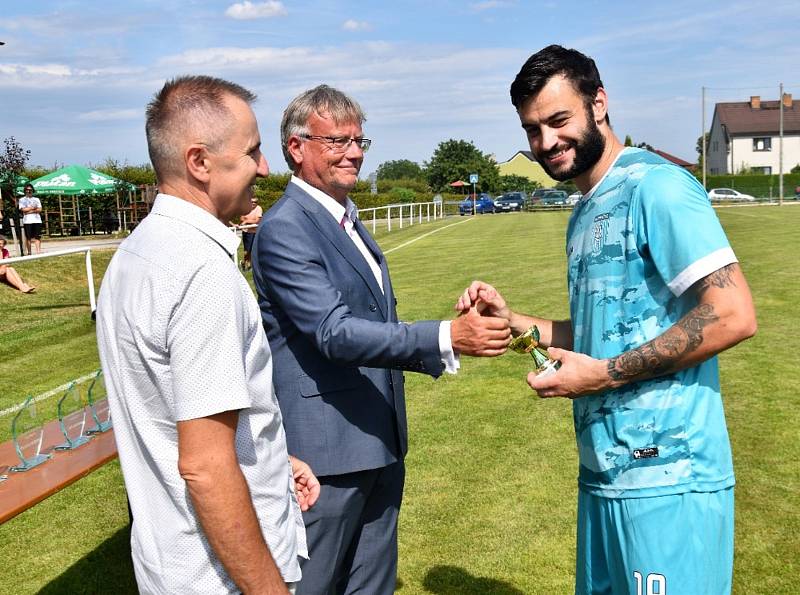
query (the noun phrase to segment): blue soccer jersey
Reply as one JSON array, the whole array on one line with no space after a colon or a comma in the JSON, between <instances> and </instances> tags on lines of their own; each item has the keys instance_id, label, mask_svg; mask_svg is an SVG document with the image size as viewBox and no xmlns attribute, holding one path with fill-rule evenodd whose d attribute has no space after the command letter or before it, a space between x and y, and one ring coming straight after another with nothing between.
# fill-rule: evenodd
<instances>
[{"instance_id":1,"label":"blue soccer jersey","mask_svg":"<svg viewBox=\"0 0 800 595\"><path fill-rule=\"evenodd\" d=\"M689 289L696 281L737 260L703 188L692 175L647 151L627 147L597 186L575 206L567 231L568 285L575 351L597 358L610 358L639 346L662 334L697 304ZM719 386L716 356L692 368L573 401L575 430L579 454L579 483L584 490L600 496L629 498L723 489L734 484L731 454Z\"/></svg>"}]
</instances>

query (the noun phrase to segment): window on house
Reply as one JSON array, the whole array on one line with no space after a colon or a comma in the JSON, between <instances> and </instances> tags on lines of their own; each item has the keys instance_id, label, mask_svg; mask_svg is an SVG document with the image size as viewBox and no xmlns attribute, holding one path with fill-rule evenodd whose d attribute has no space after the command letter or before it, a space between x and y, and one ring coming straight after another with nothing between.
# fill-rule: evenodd
<instances>
[{"instance_id":1,"label":"window on house","mask_svg":"<svg viewBox=\"0 0 800 595\"><path fill-rule=\"evenodd\" d=\"M754 137L753 140L753 151L771 151L771 137Z\"/></svg>"},{"instance_id":2,"label":"window on house","mask_svg":"<svg viewBox=\"0 0 800 595\"><path fill-rule=\"evenodd\" d=\"M719 145L718 141L713 141L712 145L712 149L715 153L716 152L719 150Z\"/></svg>"},{"instance_id":3,"label":"window on house","mask_svg":"<svg viewBox=\"0 0 800 595\"><path fill-rule=\"evenodd\" d=\"M755 174L762 174L771 175L772 173L772 167L770 166L759 166L757 167L751 167L751 172Z\"/></svg>"}]
</instances>

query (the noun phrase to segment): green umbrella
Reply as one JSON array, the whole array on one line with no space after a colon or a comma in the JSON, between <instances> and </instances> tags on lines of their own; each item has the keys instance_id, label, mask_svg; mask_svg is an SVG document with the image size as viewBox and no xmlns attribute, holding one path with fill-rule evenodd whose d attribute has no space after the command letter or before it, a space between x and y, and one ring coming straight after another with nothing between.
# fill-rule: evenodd
<instances>
[{"instance_id":1,"label":"green umbrella","mask_svg":"<svg viewBox=\"0 0 800 595\"><path fill-rule=\"evenodd\" d=\"M120 190L136 190L134 185L86 167L74 165L62 168L36 179L31 182L35 190L35 195L96 195L113 194Z\"/></svg>"},{"instance_id":2,"label":"green umbrella","mask_svg":"<svg viewBox=\"0 0 800 595\"><path fill-rule=\"evenodd\" d=\"M29 178L21 174L14 176L8 172L4 172L0 174L0 184L4 187L13 180L15 184L13 190L13 194L20 196L24 193L24 185L29 182Z\"/></svg>"}]
</instances>

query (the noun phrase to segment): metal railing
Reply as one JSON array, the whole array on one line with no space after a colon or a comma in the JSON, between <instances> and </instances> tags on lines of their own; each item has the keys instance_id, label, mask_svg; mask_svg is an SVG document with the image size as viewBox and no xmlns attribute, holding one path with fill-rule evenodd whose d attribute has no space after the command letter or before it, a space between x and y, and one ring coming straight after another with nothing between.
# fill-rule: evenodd
<instances>
[{"instance_id":1,"label":"metal railing","mask_svg":"<svg viewBox=\"0 0 800 595\"><path fill-rule=\"evenodd\" d=\"M25 256L14 257L0 260L0 264L4 265L61 256L77 253L85 252L85 263L90 306L92 319L95 319L96 305L96 298L92 267L91 258L91 247L79 247Z\"/></svg>"},{"instance_id":2,"label":"metal railing","mask_svg":"<svg viewBox=\"0 0 800 595\"><path fill-rule=\"evenodd\" d=\"M387 231L391 231L393 225L401 230L405 226L413 226L415 221L419 224L428 221L444 218L443 202L426 202L419 203L394 204L378 207L359 209L359 218L365 226L371 225L372 233L375 234L379 225L385 226Z\"/></svg>"}]
</instances>

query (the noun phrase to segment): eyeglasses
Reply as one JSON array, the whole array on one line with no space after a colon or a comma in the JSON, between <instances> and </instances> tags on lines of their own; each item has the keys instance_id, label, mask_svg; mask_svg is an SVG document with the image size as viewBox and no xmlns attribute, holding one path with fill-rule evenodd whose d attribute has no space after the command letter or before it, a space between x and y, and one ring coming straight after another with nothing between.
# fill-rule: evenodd
<instances>
[{"instance_id":1,"label":"eyeglasses","mask_svg":"<svg viewBox=\"0 0 800 595\"><path fill-rule=\"evenodd\" d=\"M370 139L362 137L331 137L305 134L300 136L306 139L319 141L325 144L333 151L338 153L345 152L350 146L354 141L360 149L364 152L368 151L372 141Z\"/></svg>"}]
</instances>

